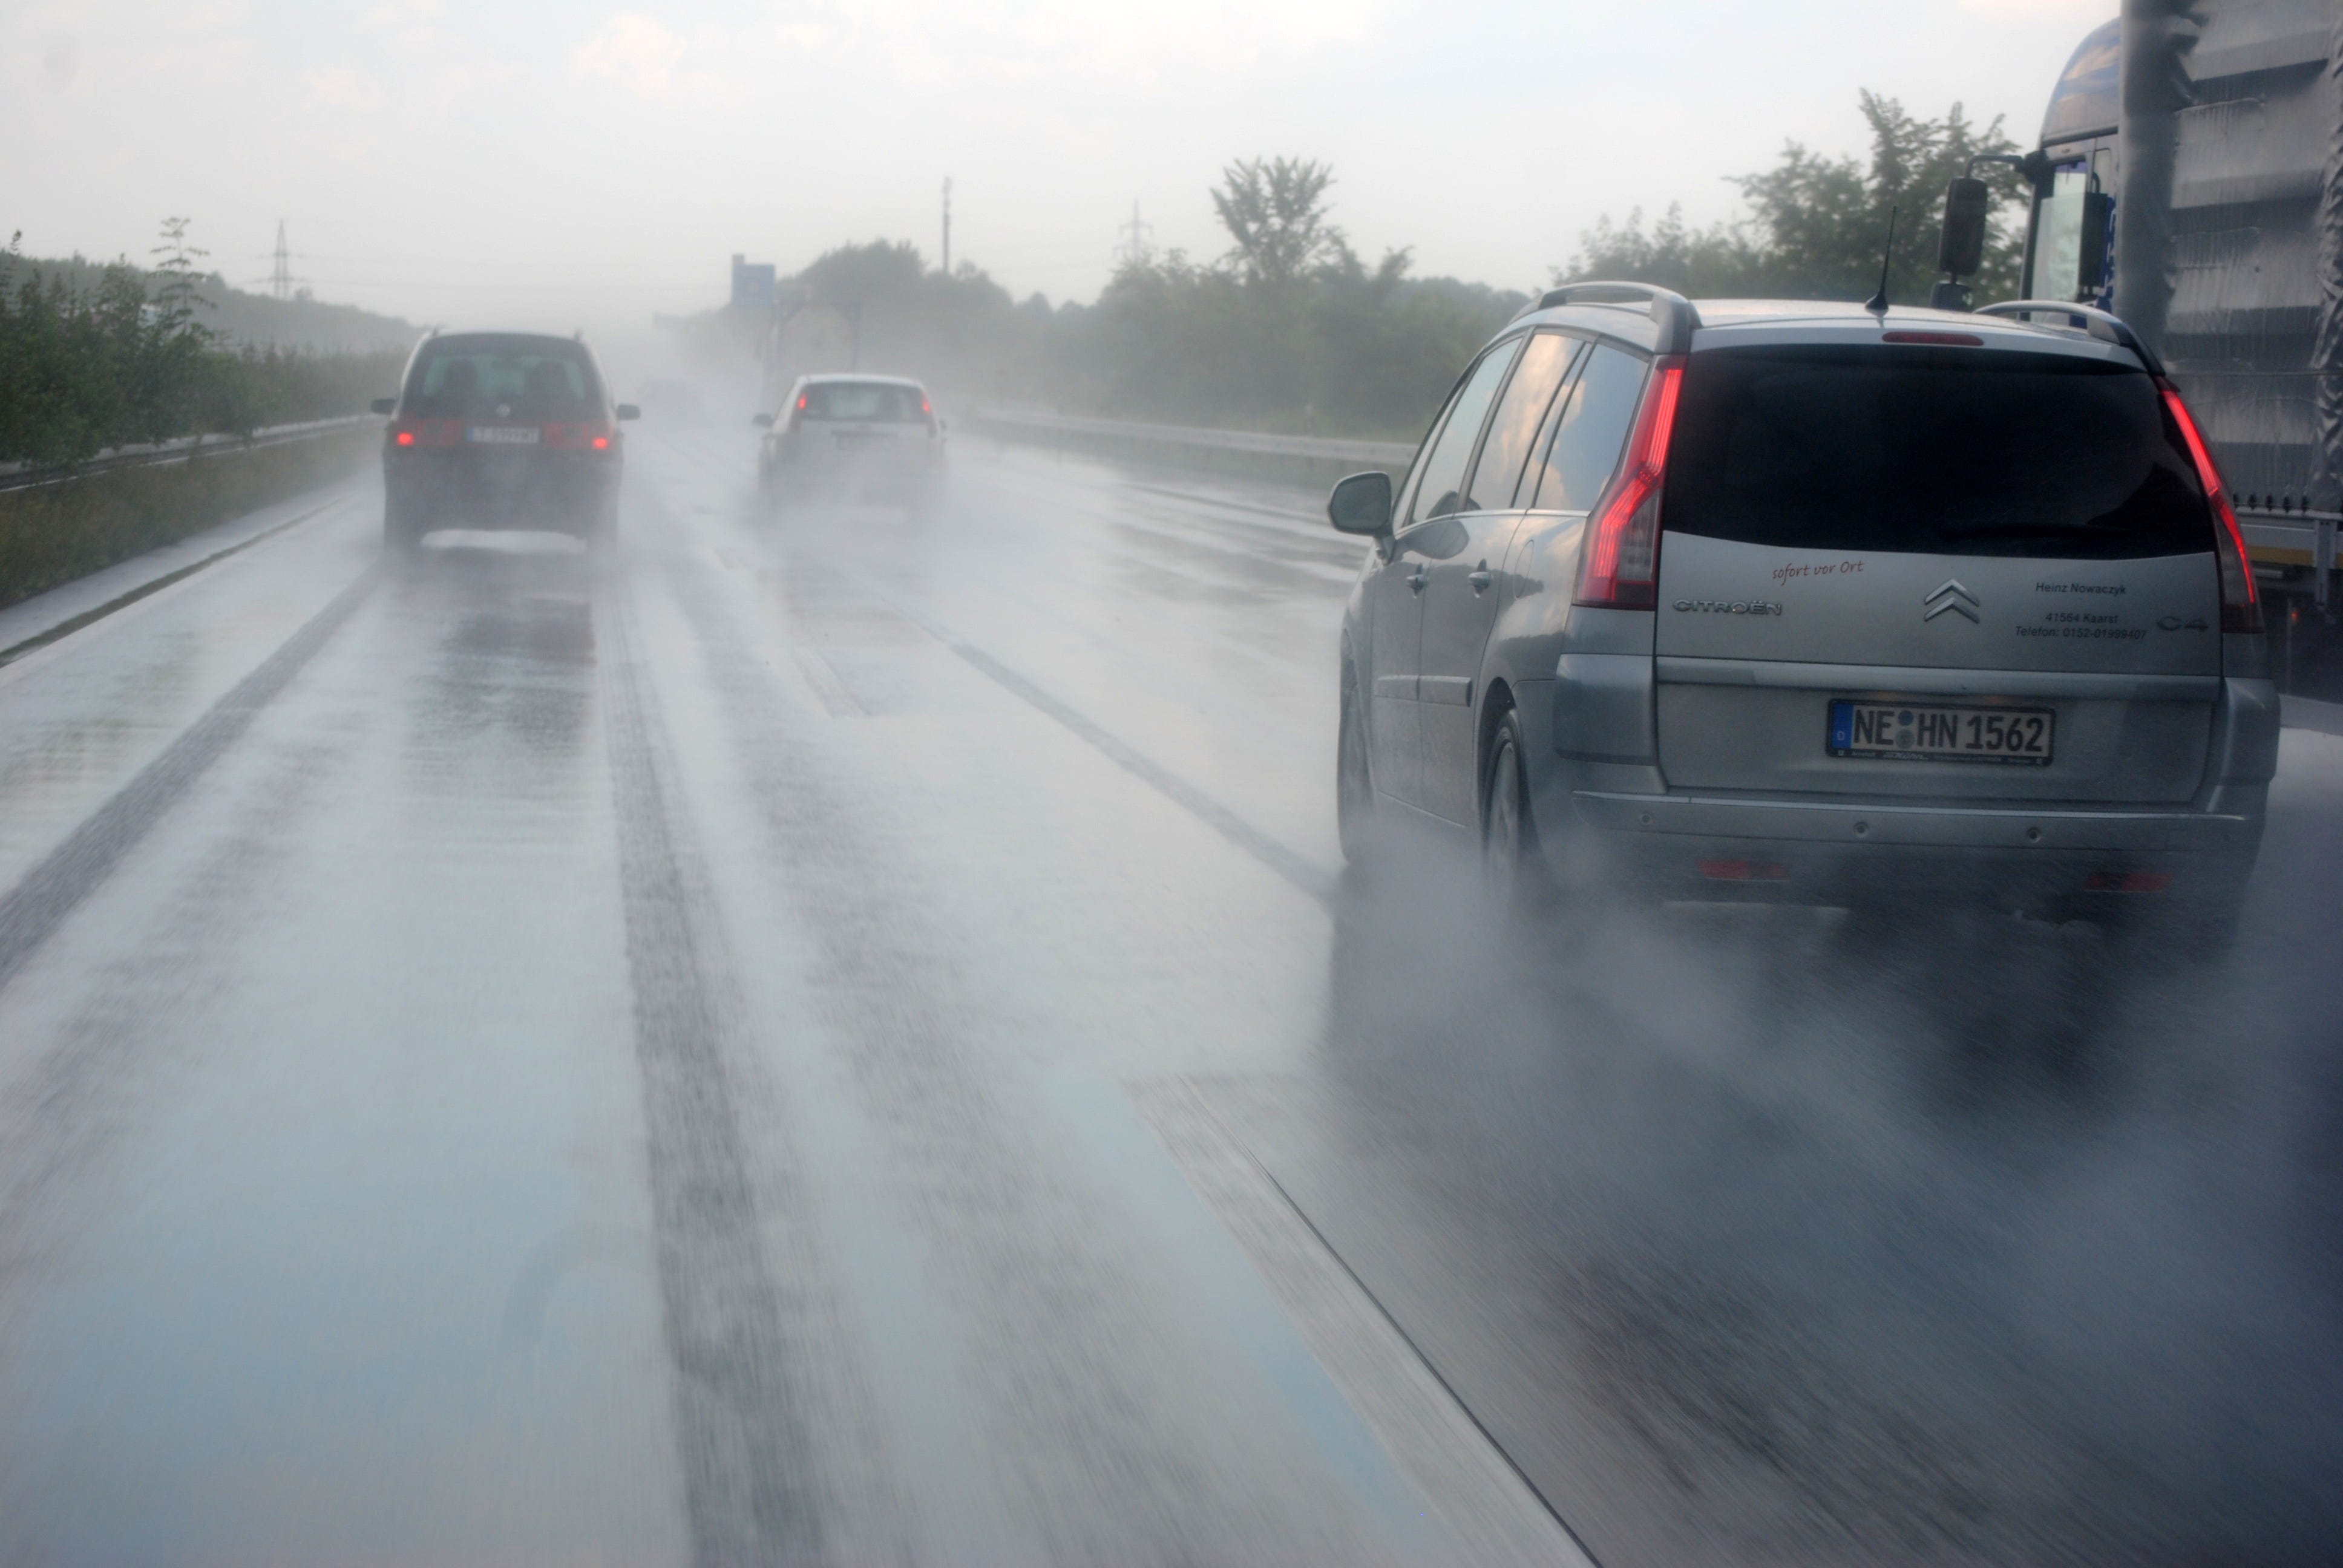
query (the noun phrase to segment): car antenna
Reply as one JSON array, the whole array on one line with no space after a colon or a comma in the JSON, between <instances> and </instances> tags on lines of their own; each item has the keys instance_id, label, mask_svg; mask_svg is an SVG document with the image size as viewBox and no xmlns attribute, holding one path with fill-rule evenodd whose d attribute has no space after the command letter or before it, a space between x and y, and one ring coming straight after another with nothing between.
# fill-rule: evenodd
<instances>
[{"instance_id":1,"label":"car antenna","mask_svg":"<svg viewBox=\"0 0 2343 1568\"><path fill-rule=\"evenodd\" d=\"M1864 309L1883 319L1890 307L1887 294L1889 270L1893 253L1893 241L1899 208L1891 205L1886 244L1883 258L1879 287L1874 297L1865 302Z\"/></svg>"}]
</instances>

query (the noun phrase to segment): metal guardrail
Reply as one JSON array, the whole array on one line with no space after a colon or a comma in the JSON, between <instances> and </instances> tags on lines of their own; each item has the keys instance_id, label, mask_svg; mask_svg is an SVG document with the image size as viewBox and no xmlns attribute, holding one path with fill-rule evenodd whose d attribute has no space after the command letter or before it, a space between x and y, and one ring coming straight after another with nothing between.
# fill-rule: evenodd
<instances>
[{"instance_id":1,"label":"metal guardrail","mask_svg":"<svg viewBox=\"0 0 2343 1568\"><path fill-rule=\"evenodd\" d=\"M1335 464L1352 463L1363 467L1383 467L1403 472L1414 457L1415 447L1402 443L1271 434L1193 427L1104 419L1021 409L976 408L962 417L967 424L980 428L990 426L1060 435L1085 436L1169 447L1241 452Z\"/></svg>"},{"instance_id":2,"label":"metal guardrail","mask_svg":"<svg viewBox=\"0 0 2343 1568\"><path fill-rule=\"evenodd\" d=\"M176 438L170 441L111 448L81 462L57 465L0 464L0 492L63 483L120 469L186 461L200 456L235 452L295 441L382 422L377 415L362 414L265 427L248 435L217 434Z\"/></svg>"}]
</instances>

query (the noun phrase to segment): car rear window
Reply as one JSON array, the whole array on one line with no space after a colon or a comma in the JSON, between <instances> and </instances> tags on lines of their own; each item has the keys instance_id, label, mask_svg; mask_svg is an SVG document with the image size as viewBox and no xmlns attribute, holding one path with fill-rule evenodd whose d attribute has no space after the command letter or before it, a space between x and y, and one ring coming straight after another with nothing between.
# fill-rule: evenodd
<instances>
[{"instance_id":1,"label":"car rear window","mask_svg":"<svg viewBox=\"0 0 2343 1568\"><path fill-rule=\"evenodd\" d=\"M801 389L800 417L811 420L918 423L926 421L926 399L919 388L887 383L827 382L811 384Z\"/></svg>"},{"instance_id":2,"label":"car rear window","mask_svg":"<svg viewBox=\"0 0 2343 1568\"><path fill-rule=\"evenodd\" d=\"M2204 552L2213 548L2211 516L2189 457L2148 375L2073 357L1934 347L1836 346L1703 350L1689 360L1665 477L1664 529L1767 546L1853 551L2107 559Z\"/></svg>"},{"instance_id":3,"label":"car rear window","mask_svg":"<svg viewBox=\"0 0 2343 1568\"><path fill-rule=\"evenodd\" d=\"M599 413L600 389L590 360L579 345L563 340L524 337L466 337L427 343L411 371L405 399L407 417L447 418L502 417L528 420L572 420L594 417Z\"/></svg>"}]
</instances>

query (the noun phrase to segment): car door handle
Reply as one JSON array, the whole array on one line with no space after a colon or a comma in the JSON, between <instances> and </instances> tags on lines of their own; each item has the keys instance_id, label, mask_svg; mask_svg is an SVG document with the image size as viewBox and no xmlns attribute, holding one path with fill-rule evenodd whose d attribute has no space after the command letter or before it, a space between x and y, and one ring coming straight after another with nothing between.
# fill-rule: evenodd
<instances>
[{"instance_id":1,"label":"car door handle","mask_svg":"<svg viewBox=\"0 0 2343 1568\"><path fill-rule=\"evenodd\" d=\"M1487 589L1493 582L1493 576L1483 560L1466 578L1476 596Z\"/></svg>"},{"instance_id":2,"label":"car door handle","mask_svg":"<svg viewBox=\"0 0 2343 1568\"><path fill-rule=\"evenodd\" d=\"M1423 592L1426 580L1426 569L1420 563L1406 580L1412 591L1419 595Z\"/></svg>"}]
</instances>

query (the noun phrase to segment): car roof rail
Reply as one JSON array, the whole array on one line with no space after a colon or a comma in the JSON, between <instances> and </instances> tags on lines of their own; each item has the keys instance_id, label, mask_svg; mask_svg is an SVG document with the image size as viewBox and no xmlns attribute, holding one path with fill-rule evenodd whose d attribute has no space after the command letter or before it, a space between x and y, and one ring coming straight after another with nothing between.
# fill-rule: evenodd
<instances>
[{"instance_id":1,"label":"car roof rail","mask_svg":"<svg viewBox=\"0 0 2343 1568\"><path fill-rule=\"evenodd\" d=\"M2159 357L2128 325L2111 312L2078 303L2050 300L2016 300L1979 307L1973 315L2025 317L2039 315L2062 315L2091 336L2128 349L2136 355L2151 374L2162 375L2164 371Z\"/></svg>"},{"instance_id":2,"label":"car roof rail","mask_svg":"<svg viewBox=\"0 0 2343 1568\"><path fill-rule=\"evenodd\" d=\"M1660 331L1654 351L1658 354L1687 352L1693 333L1702 326L1698 312L1690 300L1677 293L1654 285L1629 281L1585 281L1562 285L1541 293L1532 309L1539 311L1573 304L1624 306L1644 303Z\"/></svg>"}]
</instances>

